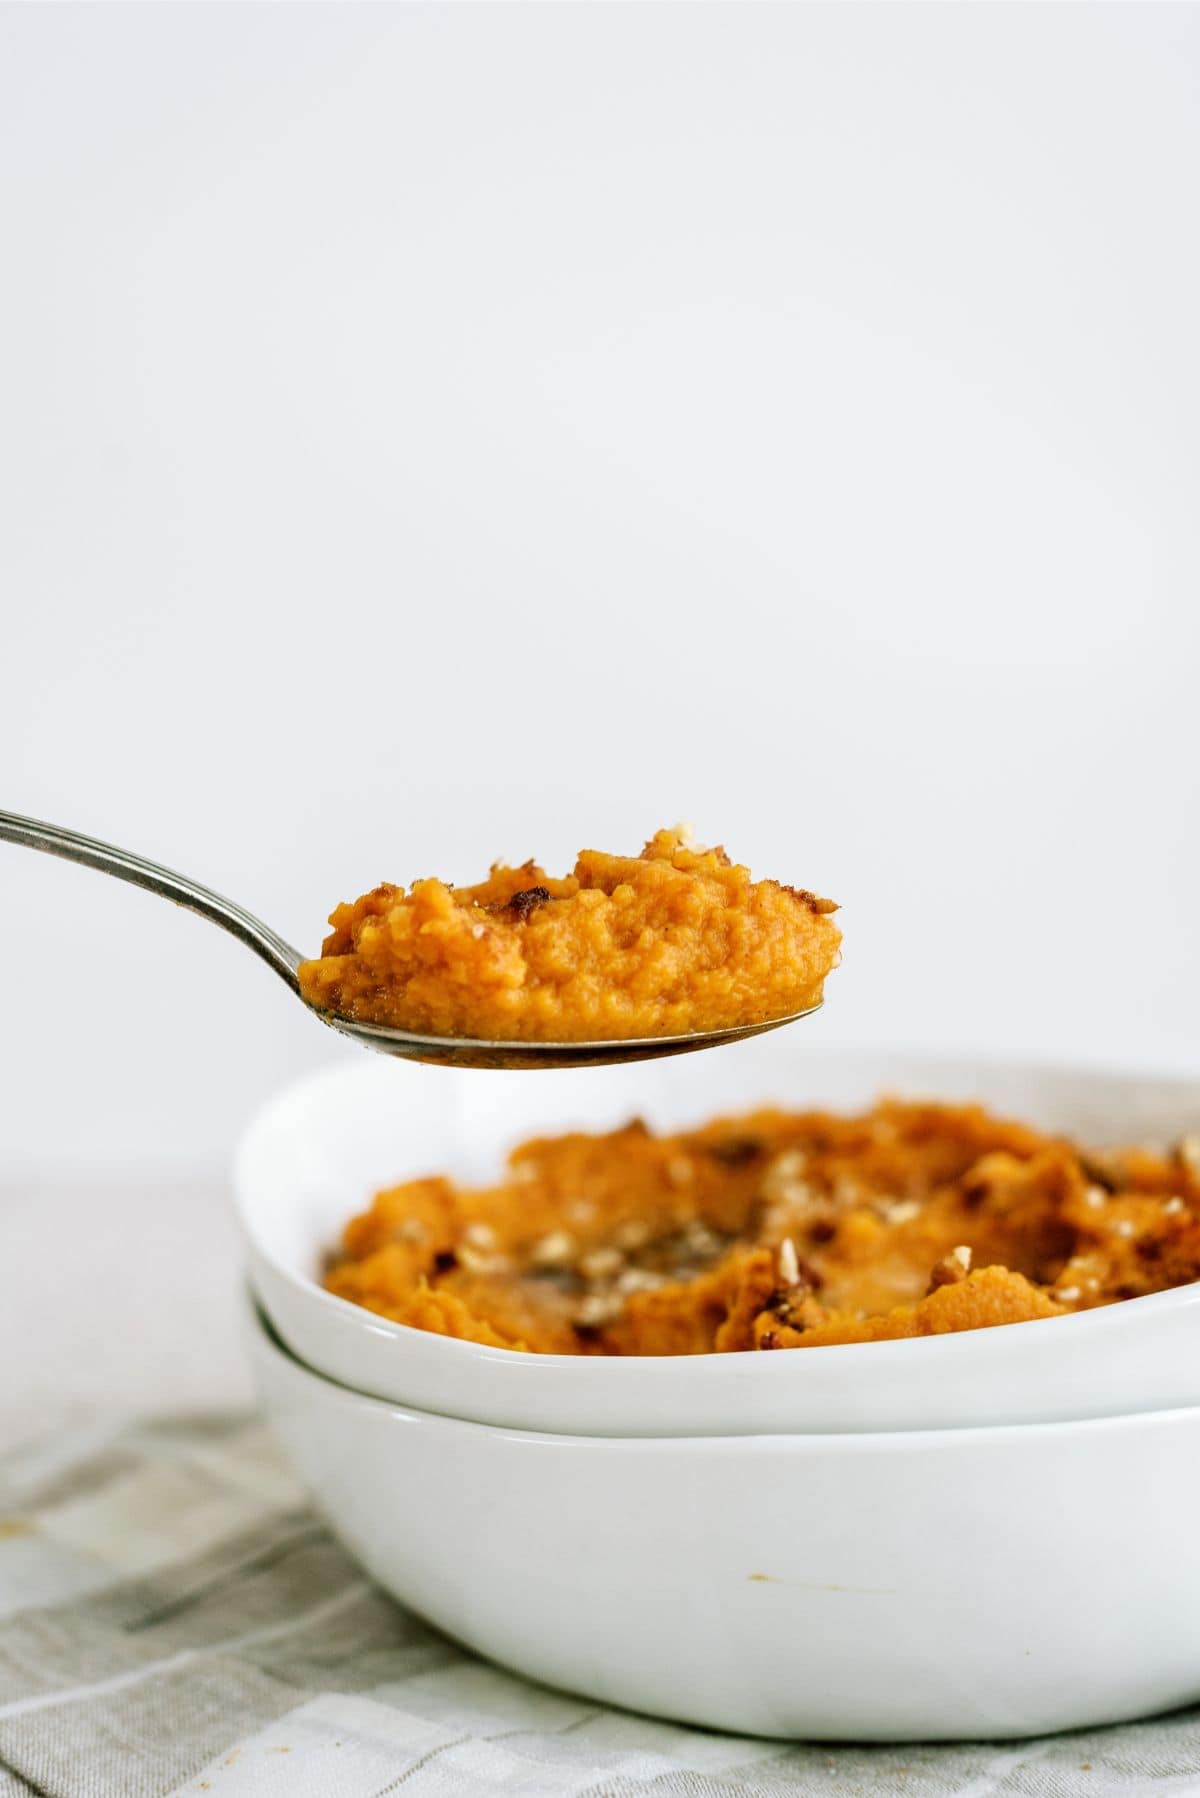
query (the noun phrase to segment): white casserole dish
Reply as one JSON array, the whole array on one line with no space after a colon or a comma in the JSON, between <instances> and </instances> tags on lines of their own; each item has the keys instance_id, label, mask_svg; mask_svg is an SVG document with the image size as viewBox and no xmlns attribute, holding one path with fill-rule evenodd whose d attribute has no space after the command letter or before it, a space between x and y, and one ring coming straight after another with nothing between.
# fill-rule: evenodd
<instances>
[{"instance_id":1,"label":"white casserole dish","mask_svg":"<svg viewBox=\"0 0 1200 1798\"><path fill-rule=\"evenodd\" d=\"M364 1208L378 1187L441 1170L470 1180L496 1177L507 1149L526 1136L578 1126L607 1129L639 1114L655 1125L678 1126L774 1100L789 1106L867 1107L883 1090L910 1096L981 1099L998 1110L1090 1142L1166 1141L1200 1127L1200 1081L945 1058L819 1054L786 1031L707 1055L622 1068L519 1074L457 1072L371 1061L312 1077L285 1090L252 1121L237 1151L234 1185L253 1287L283 1342L308 1365L359 1391L426 1410L509 1427L582 1434L642 1435L900 1430L1059 1420L1200 1403L1200 1286L1194 1285L1077 1316L929 1339L760 1354L657 1358L562 1357L521 1354L440 1337L379 1318L320 1289L320 1267L349 1215Z\"/></svg>"},{"instance_id":2,"label":"white casserole dish","mask_svg":"<svg viewBox=\"0 0 1200 1798\"><path fill-rule=\"evenodd\" d=\"M887 1434L623 1439L513 1432L404 1409L348 1391L300 1366L254 1320L252 1345L264 1404L296 1466L343 1542L385 1589L471 1649L524 1674L597 1700L724 1730L772 1736L859 1740L1011 1738L1115 1721L1193 1702L1200 1696L1200 1409L1035 1426Z\"/></svg>"}]
</instances>

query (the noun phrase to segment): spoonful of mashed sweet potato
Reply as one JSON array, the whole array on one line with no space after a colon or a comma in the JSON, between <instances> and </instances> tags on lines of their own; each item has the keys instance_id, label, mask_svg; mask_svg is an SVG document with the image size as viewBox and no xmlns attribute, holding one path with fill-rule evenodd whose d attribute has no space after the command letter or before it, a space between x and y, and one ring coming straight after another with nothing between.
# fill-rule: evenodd
<instances>
[{"instance_id":1,"label":"spoonful of mashed sweet potato","mask_svg":"<svg viewBox=\"0 0 1200 1798\"><path fill-rule=\"evenodd\" d=\"M351 905L338 906L320 959L300 964L300 993L311 1004L351 1019L427 1035L502 1042L575 1043L682 1037L755 1026L811 1010L821 1002L824 979L836 962L841 935L831 919L832 902L770 880L754 882L747 867L732 864L723 850L692 847L680 831L661 830L635 858L583 850L571 875L556 879L531 860L516 868L496 864L482 884L456 890L437 879L418 880L409 891L385 883Z\"/></svg>"},{"instance_id":2,"label":"spoonful of mashed sweet potato","mask_svg":"<svg viewBox=\"0 0 1200 1798\"><path fill-rule=\"evenodd\" d=\"M721 849L697 848L681 830L659 831L636 858L583 850L571 875L554 879L531 860L516 868L497 863L484 883L459 890L437 879L417 880L409 890L386 883L334 912L320 958L308 960L245 909L178 874L125 851L52 825L0 812L0 837L99 869L192 909L231 932L263 958L324 1022L377 1051L411 1059L475 1066L514 1067L581 1065L645 1058L709 1047L791 1022L821 1006L824 980L839 959L840 932L832 921L833 902L772 880L755 881Z\"/></svg>"}]
</instances>

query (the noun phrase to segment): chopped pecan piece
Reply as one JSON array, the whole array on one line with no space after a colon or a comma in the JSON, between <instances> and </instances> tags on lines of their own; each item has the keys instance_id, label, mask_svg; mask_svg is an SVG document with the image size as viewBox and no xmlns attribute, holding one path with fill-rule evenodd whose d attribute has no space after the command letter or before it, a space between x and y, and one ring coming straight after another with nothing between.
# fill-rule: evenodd
<instances>
[{"instance_id":1,"label":"chopped pecan piece","mask_svg":"<svg viewBox=\"0 0 1200 1798\"><path fill-rule=\"evenodd\" d=\"M966 1278L970 1271L972 1260L972 1251L967 1245L958 1245L947 1253L933 1268L928 1289L929 1294L944 1286L956 1283Z\"/></svg>"}]
</instances>

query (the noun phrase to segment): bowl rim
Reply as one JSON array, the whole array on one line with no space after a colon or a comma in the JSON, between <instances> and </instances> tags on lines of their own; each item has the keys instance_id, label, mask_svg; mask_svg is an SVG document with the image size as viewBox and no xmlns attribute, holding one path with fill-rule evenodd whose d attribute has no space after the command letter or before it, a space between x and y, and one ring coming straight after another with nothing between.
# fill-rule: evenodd
<instances>
[{"instance_id":1,"label":"bowl rim","mask_svg":"<svg viewBox=\"0 0 1200 1798\"><path fill-rule=\"evenodd\" d=\"M337 1295L269 1253L250 1226L247 1165L254 1137L279 1107L305 1092L357 1077L356 1065L331 1062L275 1090L251 1115L239 1132L232 1163L234 1210L240 1235L254 1262L260 1261L309 1303L315 1300L326 1315L400 1349L412 1347L467 1366L536 1367L552 1378L569 1376L577 1382L631 1382L651 1368L687 1382L711 1378L712 1365L733 1361L761 1369L779 1366L780 1373L758 1372L753 1379L795 1378L793 1354L574 1356L510 1349L439 1334L401 1323ZM883 1355L893 1364L935 1353L967 1355L976 1340L991 1341L1001 1332L1019 1326L1024 1343L1033 1344L1031 1333L1070 1329L1074 1338L1116 1328L1115 1319L1177 1309L1200 1302L1200 1280L1076 1313L926 1336L857 1343L815 1345L805 1353L822 1356L821 1366L850 1368L868 1351L875 1366ZM1009 1074L1131 1082L1193 1089L1200 1109L1200 1077L1180 1070L1123 1069L1108 1063L980 1054L967 1049L922 1050L841 1046L831 1052L835 1058L953 1065L957 1059Z\"/></svg>"},{"instance_id":2,"label":"bowl rim","mask_svg":"<svg viewBox=\"0 0 1200 1798\"><path fill-rule=\"evenodd\" d=\"M639 1455L666 1448L691 1452L759 1453L783 1448L808 1455L821 1454L949 1450L953 1447L1001 1444L1017 1439L1024 1443L1069 1433L1074 1438L1136 1428L1168 1427L1191 1420L1200 1425L1200 1404L1079 1418L951 1427L846 1432L778 1431L749 1434L613 1435L543 1432L434 1412L362 1392L314 1368L297 1356L279 1337L252 1291L243 1290L247 1329L252 1334L252 1353L271 1359L296 1385L312 1385L326 1394L328 1401L392 1416L403 1423L435 1425L450 1432L564 1449L598 1447Z\"/></svg>"}]
</instances>

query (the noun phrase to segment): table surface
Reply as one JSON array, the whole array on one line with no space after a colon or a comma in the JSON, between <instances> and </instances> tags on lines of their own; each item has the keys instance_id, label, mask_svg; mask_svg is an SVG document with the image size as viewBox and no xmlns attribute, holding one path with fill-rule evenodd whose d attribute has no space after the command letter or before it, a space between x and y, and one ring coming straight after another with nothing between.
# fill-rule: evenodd
<instances>
[{"instance_id":1,"label":"table surface","mask_svg":"<svg viewBox=\"0 0 1200 1798\"><path fill-rule=\"evenodd\" d=\"M0 1399L0 1450L103 1414L140 1415L229 1407L252 1402L252 1387L239 1317L239 1252L228 1190L220 1174L205 1177L114 1180L0 1179L0 1365L7 1371Z\"/></svg>"}]
</instances>

